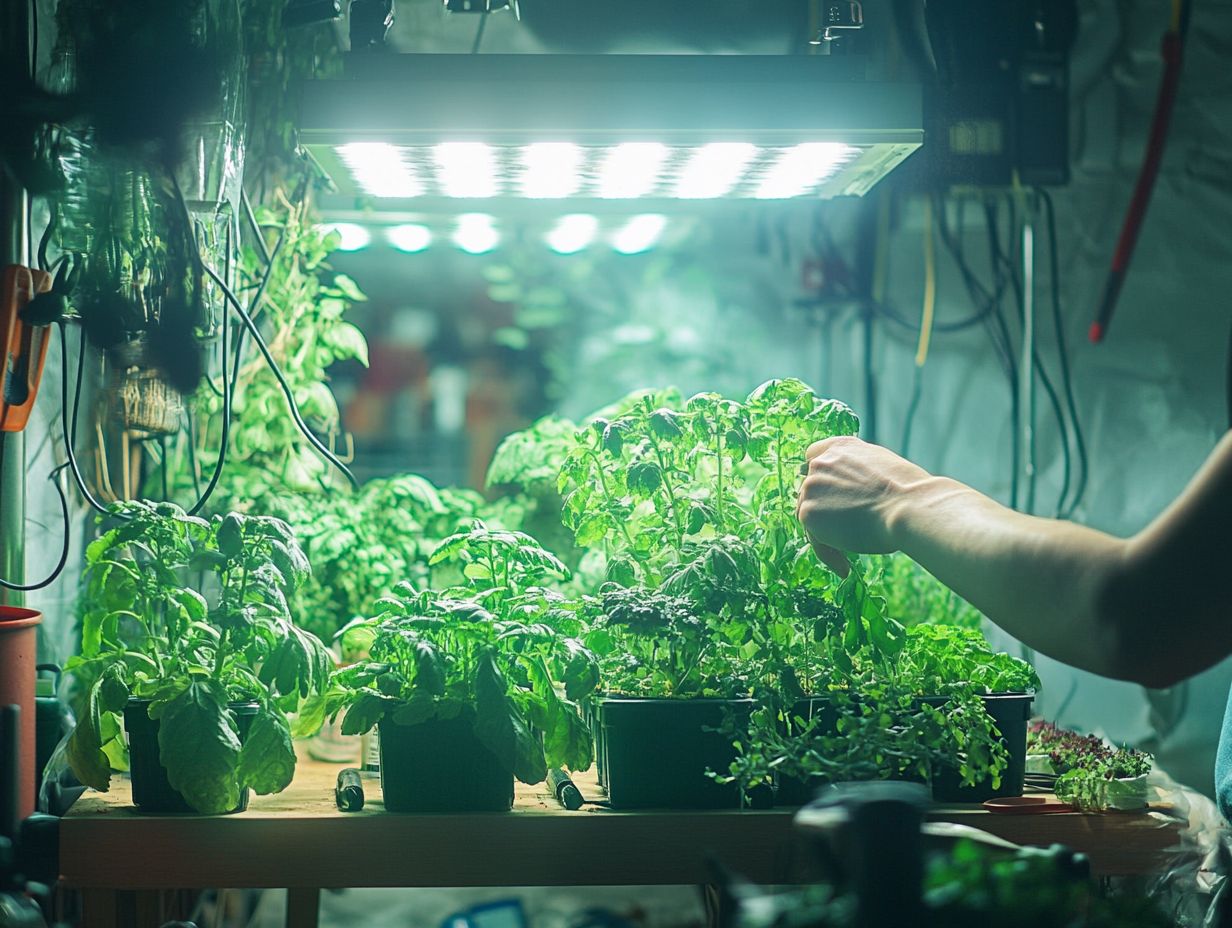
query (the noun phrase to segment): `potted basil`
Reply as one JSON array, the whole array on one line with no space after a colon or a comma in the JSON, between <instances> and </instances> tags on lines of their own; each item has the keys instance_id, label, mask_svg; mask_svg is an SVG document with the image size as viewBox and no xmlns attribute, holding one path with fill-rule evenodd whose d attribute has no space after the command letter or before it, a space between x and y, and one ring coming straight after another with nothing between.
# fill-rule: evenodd
<instances>
[{"instance_id":1,"label":"potted basil","mask_svg":"<svg viewBox=\"0 0 1232 928\"><path fill-rule=\"evenodd\" d=\"M343 733L354 734L379 729L382 791L387 812L507 811L512 805L515 779L531 784L545 780L548 766L584 770L592 763L592 742L577 705L598 683L594 659L580 642L556 630L567 622L569 607L563 598L535 585L548 574L565 575L564 565L525 534L490 529L480 521L472 529L445 540L432 557L433 562L460 561L470 586L443 591L420 591L404 582L378 604L378 615L353 623L342 632L343 643L367 651L369 659L337 673L329 711L344 711Z\"/></svg>"},{"instance_id":2,"label":"potted basil","mask_svg":"<svg viewBox=\"0 0 1232 928\"><path fill-rule=\"evenodd\" d=\"M71 767L82 782L103 792L109 788L112 767L122 764L121 712L128 735L134 800L140 811L220 813L244 810L250 788L261 794L281 791L291 782L296 764L288 713L326 688L331 668L329 653L317 638L297 627L287 609L287 596L310 570L286 523L266 517L231 514L208 521L187 515L174 504L135 501L112 504L110 514L120 521L87 547L81 653L67 665L86 684L83 710L67 747Z\"/></svg>"}]
</instances>

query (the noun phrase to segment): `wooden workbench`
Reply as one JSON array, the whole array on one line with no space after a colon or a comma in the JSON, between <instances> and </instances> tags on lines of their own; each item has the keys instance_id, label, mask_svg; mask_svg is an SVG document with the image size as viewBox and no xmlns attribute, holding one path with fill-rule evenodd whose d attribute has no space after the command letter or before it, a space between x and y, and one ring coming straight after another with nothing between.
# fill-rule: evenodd
<instances>
[{"instance_id":1,"label":"wooden workbench","mask_svg":"<svg viewBox=\"0 0 1232 928\"><path fill-rule=\"evenodd\" d=\"M275 796L253 797L247 812L229 816L145 816L133 810L127 779L117 778L109 794L87 792L61 822L60 867L64 886L81 890L88 928L160 925L160 890L257 887L289 889L288 925L315 926L319 889L330 887L425 887L702 884L707 881L705 858L709 852L734 872L760 883L792 883L808 878L810 854L793 827L791 810L616 812L595 805L570 813L550 798L545 786L519 787L512 813L416 816L384 813L378 780L365 779L366 805L360 813L341 813L334 807L333 788L339 766L301 760L293 786ZM974 826L1018 844L1047 846L1058 841L1088 854L1098 875L1144 874L1163 867L1181 827L1166 809L1120 814L991 815L978 807L942 806L930 813L930 819ZM574 780L587 798L601 795L591 776L583 774Z\"/></svg>"}]
</instances>

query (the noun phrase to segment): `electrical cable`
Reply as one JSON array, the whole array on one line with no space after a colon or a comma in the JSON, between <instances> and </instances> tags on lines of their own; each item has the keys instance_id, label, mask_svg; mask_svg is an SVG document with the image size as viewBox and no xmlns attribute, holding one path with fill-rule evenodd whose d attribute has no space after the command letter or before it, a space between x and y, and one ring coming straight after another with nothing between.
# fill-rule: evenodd
<instances>
[{"instance_id":1,"label":"electrical cable","mask_svg":"<svg viewBox=\"0 0 1232 928\"><path fill-rule=\"evenodd\" d=\"M51 471L48 478L54 485L61 505L63 528L63 538L60 557L53 571L44 580L30 584L18 584L0 578L0 587L17 592L31 592L45 588L55 581L62 573L66 565L69 553L71 533L71 518L67 496L58 476L69 466L65 463L58 466Z\"/></svg>"},{"instance_id":2,"label":"electrical cable","mask_svg":"<svg viewBox=\"0 0 1232 928\"><path fill-rule=\"evenodd\" d=\"M1059 249L1054 204L1049 192L1041 188L1038 192L1044 205L1049 244L1050 292L1055 336L1057 344L1062 388L1072 428L1078 468L1072 496L1068 501L1063 499L1058 514L1063 518L1070 518L1084 497L1089 473L1089 462L1075 396L1069 359L1068 341L1066 337L1061 304L1060 287ZM1232 391L1232 379L1228 385Z\"/></svg>"},{"instance_id":3,"label":"electrical cable","mask_svg":"<svg viewBox=\"0 0 1232 928\"><path fill-rule=\"evenodd\" d=\"M923 202L923 234L924 288L920 332L915 355L912 390L905 419L901 447L903 456L908 458L913 424L922 396L923 371L928 355L935 313L936 293L936 269L933 224L933 208L931 199L925 198Z\"/></svg>"},{"instance_id":4,"label":"electrical cable","mask_svg":"<svg viewBox=\"0 0 1232 928\"><path fill-rule=\"evenodd\" d=\"M268 265L271 261L271 254L265 243L260 225L257 219L247 192L241 188L241 199L246 215L264 262Z\"/></svg>"},{"instance_id":5,"label":"electrical cable","mask_svg":"<svg viewBox=\"0 0 1232 928\"><path fill-rule=\"evenodd\" d=\"M61 320L58 324L60 332L61 360L62 412L61 416L66 453L70 469L80 492L93 509L102 514L108 514L108 509L96 499L86 484L77 463L74 447L84 368L86 340L82 332L79 341L78 361L71 417L69 416L68 401L67 325Z\"/></svg>"},{"instance_id":6,"label":"electrical cable","mask_svg":"<svg viewBox=\"0 0 1232 928\"><path fill-rule=\"evenodd\" d=\"M478 54L484 35L488 15L488 11L486 10L480 14L480 19L471 49L471 54Z\"/></svg>"},{"instance_id":7,"label":"electrical cable","mask_svg":"<svg viewBox=\"0 0 1232 928\"><path fill-rule=\"evenodd\" d=\"M352 472L324 444L311 430L303 420L291 389L258 328L237 297L213 269L206 265L204 270L214 280L240 317L276 379L287 401L294 420L300 431L321 456L343 474L356 490L360 484Z\"/></svg>"},{"instance_id":8,"label":"electrical cable","mask_svg":"<svg viewBox=\"0 0 1232 928\"><path fill-rule=\"evenodd\" d=\"M1151 198L1163 157L1172 115L1177 97L1189 20L1190 3L1186 0L1173 0L1170 25L1161 42L1161 55L1165 68L1159 87L1145 154L1113 255L1100 304L1089 331L1090 342L1100 343L1105 337L1115 311Z\"/></svg>"}]
</instances>

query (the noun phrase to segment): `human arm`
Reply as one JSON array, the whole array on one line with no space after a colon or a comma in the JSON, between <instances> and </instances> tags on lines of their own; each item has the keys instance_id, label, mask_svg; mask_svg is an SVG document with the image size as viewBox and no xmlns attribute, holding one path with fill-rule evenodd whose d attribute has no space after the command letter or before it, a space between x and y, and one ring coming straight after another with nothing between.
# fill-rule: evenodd
<instances>
[{"instance_id":1,"label":"human arm","mask_svg":"<svg viewBox=\"0 0 1232 928\"><path fill-rule=\"evenodd\" d=\"M799 492L798 515L824 559L830 560L826 547L870 553L902 550L1016 637L1042 653L1090 671L1153 686L1167 686L1216 663L1232 651L1232 434L1222 441L1182 495L1140 534L1124 540L1068 522L1031 517L1011 510L957 481L932 475L887 450L852 438L829 439L809 448L809 472Z\"/></svg>"}]
</instances>

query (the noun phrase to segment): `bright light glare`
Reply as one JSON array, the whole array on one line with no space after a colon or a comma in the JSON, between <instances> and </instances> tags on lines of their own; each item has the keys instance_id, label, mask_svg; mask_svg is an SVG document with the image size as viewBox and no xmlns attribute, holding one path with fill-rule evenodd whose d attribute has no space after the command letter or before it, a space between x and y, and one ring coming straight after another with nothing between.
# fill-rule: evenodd
<instances>
[{"instance_id":1,"label":"bright light glare","mask_svg":"<svg viewBox=\"0 0 1232 928\"><path fill-rule=\"evenodd\" d=\"M369 231L365 227L352 223L330 223L319 225L320 230L326 233L336 233L339 239L338 250L346 252L356 251L368 247L371 237Z\"/></svg>"},{"instance_id":2,"label":"bright light glare","mask_svg":"<svg viewBox=\"0 0 1232 928\"><path fill-rule=\"evenodd\" d=\"M566 255L577 253L588 247L594 239L599 225L597 217L589 214L572 214L561 217L546 238L549 247L555 252Z\"/></svg>"},{"instance_id":3,"label":"bright light glare","mask_svg":"<svg viewBox=\"0 0 1232 928\"><path fill-rule=\"evenodd\" d=\"M493 217L486 214L471 213L458 216L452 241L465 252L472 254L482 254L490 251L496 247L500 239L500 235L495 226Z\"/></svg>"},{"instance_id":4,"label":"bright light glare","mask_svg":"<svg viewBox=\"0 0 1232 928\"><path fill-rule=\"evenodd\" d=\"M762 199L776 199L796 197L808 193L838 169L857 150L842 143L820 142L800 144L785 150L764 178L756 191L755 196Z\"/></svg>"},{"instance_id":5,"label":"bright light glare","mask_svg":"<svg viewBox=\"0 0 1232 928\"><path fill-rule=\"evenodd\" d=\"M384 198L407 198L421 195L424 191L408 164L404 162L397 147L387 143L371 142L357 142L339 146L336 151L354 177L357 184L364 192L372 196Z\"/></svg>"},{"instance_id":6,"label":"bright light glare","mask_svg":"<svg viewBox=\"0 0 1232 928\"><path fill-rule=\"evenodd\" d=\"M573 195L580 185L583 151L580 146L565 142L541 142L526 146L521 152L521 162L524 170L521 181L522 195L529 198L561 198Z\"/></svg>"},{"instance_id":7,"label":"bright light glare","mask_svg":"<svg viewBox=\"0 0 1232 928\"><path fill-rule=\"evenodd\" d=\"M741 178L746 167L758 151L757 146L747 143L711 143L694 149L674 188L674 197L690 199L715 198L726 195Z\"/></svg>"},{"instance_id":8,"label":"bright light glare","mask_svg":"<svg viewBox=\"0 0 1232 928\"><path fill-rule=\"evenodd\" d=\"M434 157L437 167L437 178L445 195L450 197L469 198L483 198L495 196L497 192L496 164L492 147L482 142L439 143L434 150Z\"/></svg>"},{"instance_id":9,"label":"bright light glare","mask_svg":"<svg viewBox=\"0 0 1232 928\"><path fill-rule=\"evenodd\" d=\"M391 227L386 230L386 239L397 250L407 253L413 253L420 252L428 248L432 240L432 233L426 226L418 224L404 224Z\"/></svg>"},{"instance_id":10,"label":"bright light glare","mask_svg":"<svg viewBox=\"0 0 1232 928\"><path fill-rule=\"evenodd\" d=\"M646 251L654 246L663 232L667 221L665 216L657 214L644 214L630 218L627 222L615 235L612 240L613 249L623 254L634 254Z\"/></svg>"},{"instance_id":11,"label":"bright light glare","mask_svg":"<svg viewBox=\"0 0 1232 928\"><path fill-rule=\"evenodd\" d=\"M599 176L598 195L603 198L633 198L646 195L656 187L660 172L670 150L664 144L649 142L630 142L617 145L608 151L603 161Z\"/></svg>"}]
</instances>

